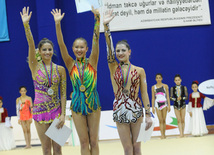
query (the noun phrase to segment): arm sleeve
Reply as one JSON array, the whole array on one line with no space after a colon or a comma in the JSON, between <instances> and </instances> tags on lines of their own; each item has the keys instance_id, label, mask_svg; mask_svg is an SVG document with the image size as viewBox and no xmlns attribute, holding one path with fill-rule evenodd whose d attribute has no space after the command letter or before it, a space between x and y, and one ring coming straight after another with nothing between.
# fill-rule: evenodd
<instances>
[{"instance_id":1,"label":"arm sleeve","mask_svg":"<svg viewBox=\"0 0 214 155\"><path fill-rule=\"evenodd\" d=\"M190 93L189 98L189 102L192 102L192 97Z\"/></svg>"},{"instance_id":2,"label":"arm sleeve","mask_svg":"<svg viewBox=\"0 0 214 155\"><path fill-rule=\"evenodd\" d=\"M171 87L170 92L170 98L172 101L176 101L176 98L174 98L173 93L173 87Z\"/></svg>"},{"instance_id":3,"label":"arm sleeve","mask_svg":"<svg viewBox=\"0 0 214 155\"><path fill-rule=\"evenodd\" d=\"M6 108L4 108L5 118L8 117L8 113Z\"/></svg>"},{"instance_id":4,"label":"arm sleeve","mask_svg":"<svg viewBox=\"0 0 214 155\"><path fill-rule=\"evenodd\" d=\"M188 108L187 107L187 112L192 112L192 97L190 93L189 99Z\"/></svg>"},{"instance_id":5,"label":"arm sleeve","mask_svg":"<svg viewBox=\"0 0 214 155\"><path fill-rule=\"evenodd\" d=\"M206 97L205 97L203 105L203 110L207 110L211 107L214 106L214 100L210 98Z\"/></svg>"},{"instance_id":6,"label":"arm sleeve","mask_svg":"<svg viewBox=\"0 0 214 155\"><path fill-rule=\"evenodd\" d=\"M187 112L192 112L192 102L189 102L188 105Z\"/></svg>"},{"instance_id":7,"label":"arm sleeve","mask_svg":"<svg viewBox=\"0 0 214 155\"><path fill-rule=\"evenodd\" d=\"M204 94L200 93L200 96L205 99L206 96Z\"/></svg>"},{"instance_id":8,"label":"arm sleeve","mask_svg":"<svg viewBox=\"0 0 214 155\"><path fill-rule=\"evenodd\" d=\"M183 100L187 100L188 98L188 93L187 88L188 87L184 86L184 91L185 97L183 97Z\"/></svg>"}]
</instances>

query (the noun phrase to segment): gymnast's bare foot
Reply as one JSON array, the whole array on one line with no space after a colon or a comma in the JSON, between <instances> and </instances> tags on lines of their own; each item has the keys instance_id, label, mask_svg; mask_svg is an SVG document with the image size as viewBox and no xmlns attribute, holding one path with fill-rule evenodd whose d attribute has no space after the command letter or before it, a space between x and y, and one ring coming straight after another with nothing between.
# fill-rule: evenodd
<instances>
[{"instance_id":1,"label":"gymnast's bare foot","mask_svg":"<svg viewBox=\"0 0 214 155\"><path fill-rule=\"evenodd\" d=\"M181 135L176 138L184 138L184 135Z\"/></svg>"},{"instance_id":2,"label":"gymnast's bare foot","mask_svg":"<svg viewBox=\"0 0 214 155\"><path fill-rule=\"evenodd\" d=\"M162 136L159 138L163 139L166 139L166 136Z\"/></svg>"},{"instance_id":3,"label":"gymnast's bare foot","mask_svg":"<svg viewBox=\"0 0 214 155\"><path fill-rule=\"evenodd\" d=\"M23 149L30 149L31 147L32 146L27 146Z\"/></svg>"}]
</instances>

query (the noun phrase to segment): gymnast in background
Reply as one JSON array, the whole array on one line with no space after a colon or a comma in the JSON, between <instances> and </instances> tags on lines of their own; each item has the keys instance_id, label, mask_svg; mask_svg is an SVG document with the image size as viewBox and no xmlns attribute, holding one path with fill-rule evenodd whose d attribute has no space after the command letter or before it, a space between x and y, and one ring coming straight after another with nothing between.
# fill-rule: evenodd
<instances>
[{"instance_id":1,"label":"gymnast in background","mask_svg":"<svg viewBox=\"0 0 214 155\"><path fill-rule=\"evenodd\" d=\"M189 132L194 136L202 136L209 133L207 129L204 115L203 111L206 110L213 106L214 104L214 100L209 98L202 94L203 93L198 92L198 85L199 85L198 81L193 81L192 84L192 88L193 92L189 95L189 102L187 111L189 112L190 117ZM203 106L203 110L202 110L202 103L201 105L202 99L204 99Z\"/></svg>"},{"instance_id":2,"label":"gymnast in background","mask_svg":"<svg viewBox=\"0 0 214 155\"><path fill-rule=\"evenodd\" d=\"M0 95L0 151L10 150L16 147L14 138L12 126L11 127L10 121L8 115L7 109L3 107L3 99Z\"/></svg>"},{"instance_id":3,"label":"gymnast in background","mask_svg":"<svg viewBox=\"0 0 214 155\"><path fill-rule=\"evenodd\" d=\"M167 111L170 112L170 104L169 93L169 89L167 84L163 84L162 82L163 78L161 73L157 73L159 74L156 74L156 79L157 83L153 86L152 87L152 111L155 115L155 111L157 112L158 120L159 118L159 123L161 134L161 139L165 139L166 138L165 134L166 128L166 119Z\"/></svg>"},{"instance_id":4,"label":"gymnast in background","mask_svg":"<svg viewBox=\"0 0 214 155\"><path fill-rule=\"evenodd\" d=\"M27 88L25 86L21 86L19 89L19 93L22 95L16 99L16 109L18 118L18 122L22 127L26 144L26 149L31 148L31 133L30 126L32 122L32 110L33 106L32 103L32 99L31 97L26 95L27 91Z\"/></svg>"},{"instance_id":5,"label":"gymnast in background","mask_svg":"<svg viewBox=\"0 0 214 155\"><path fill-rule=\"evenodd\" d=\"M185 120L186 109L186 105L185 100L189 99L188 98L187 86L182 86L181 84L182 80L179 74L178 74L174 76L174 81L176 85L177 86L171 87L170 92L170 99L175 102L174 103L173 105L174 107L174 111L177 118L177 121L180 134L180 137L184 137Z\"/></svg>"}]
</instances>

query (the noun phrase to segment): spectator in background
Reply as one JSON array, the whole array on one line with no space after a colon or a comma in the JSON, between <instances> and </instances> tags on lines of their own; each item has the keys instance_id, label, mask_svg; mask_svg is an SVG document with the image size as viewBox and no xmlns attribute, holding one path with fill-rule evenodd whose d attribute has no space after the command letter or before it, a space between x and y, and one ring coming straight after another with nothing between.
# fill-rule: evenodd
<instances>
[{"instance_id":1,"label":"spectator in background","mask_svg":"<svg viewBox=\"0 0 214 155\"><path fill-rule=\"evenodd\" d=\"M9 120L7 109L3 107L3 99L0 95L0 151L9 150L10 150L16 147L14 138L11 124L10 123L10 118Z\"/></svg>"}]
</instances>

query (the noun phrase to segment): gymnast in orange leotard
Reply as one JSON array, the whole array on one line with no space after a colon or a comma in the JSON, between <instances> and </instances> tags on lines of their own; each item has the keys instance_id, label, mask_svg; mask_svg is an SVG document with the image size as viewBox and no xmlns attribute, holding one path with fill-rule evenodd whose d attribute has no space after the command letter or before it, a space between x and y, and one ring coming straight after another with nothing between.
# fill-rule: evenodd
<instances>
[{"instance_id":1,"label":"gymnast in orange leotard","mask_svg":"<svg viewBox=\"0 0 214 155\"><path fill-rule=\"evenodd\" d=\"M32 122L32 115L31 111L32 107L32 101L31 97L27 96L26 94L27 90L25 86L21 86L19 89L21 96L16 99L16 106L18 119L18 123L22 126L23 131L26 143L26 147L24 148L30 148L31 146L31 138L30 125Z\"/></svg>"}]
</instances>

